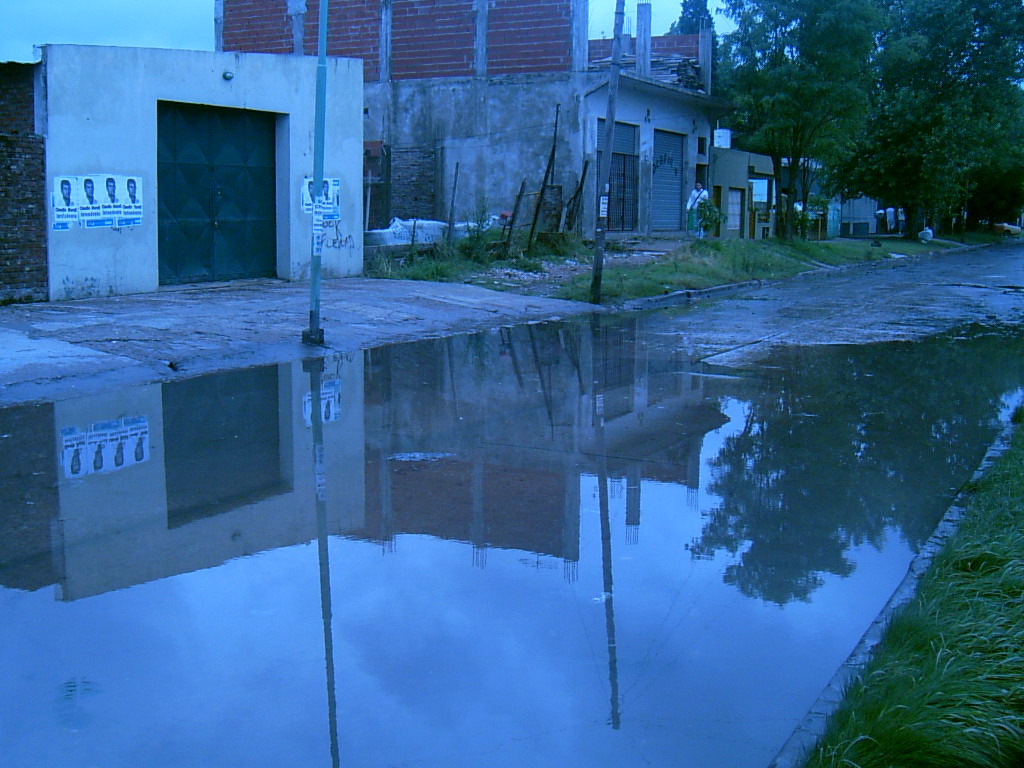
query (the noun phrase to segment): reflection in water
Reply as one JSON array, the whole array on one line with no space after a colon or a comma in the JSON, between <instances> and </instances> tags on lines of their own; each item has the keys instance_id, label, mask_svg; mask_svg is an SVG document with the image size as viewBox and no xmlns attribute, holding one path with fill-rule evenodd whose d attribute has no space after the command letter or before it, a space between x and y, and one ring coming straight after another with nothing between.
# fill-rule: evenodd
<instances>
[{"instance_id":1,"label":"reflection in water","mask_svg":"<svg viewBox=\"0 0 1024 768\"><path fill-rule=\"evenodd\" d=\"M604 394L608 388L604 376L607 366L595 365L593 369L593 392L600 393L593 398L592 419L597 460L596 472L598 483L602 562L603 596L608 654L608 671L611 701L610 706L609 724L617 731L620 727L620 700L614 610L614 590L612 564L610 511L609 507L608 468L604 431ZM591 322L591 338L594 359L599 359L599 351L606 329L602 328L599 320L595 317Z\"/></svg>"},{"instance_id":2,"label":"reflection in water","mask_svg":"<svg viewBox=\"0 0 1024 768\"><path fill-rule=\"evenodd\" d=\"M317 544L321 610L323 630L326 677L329 733L331 761L333 768L337 768L340 760L338 736L335 667L332 621L332 608L328 543L327 504L327 479L325 466L323 424L325 420L330 420L333 401L330 397L321 398L321 382L324 365L323 359L317 358L304 361L303 368L309 374L309 393L311 402L319 406L311 408L312 460L316 505Z\"/></svg>"},{"instance_id":3,"label":"reflection in water","mask_svg":"<svg viewBox=\"0 0 1024 768\"><path fill-rule=\"evenodd\" d=\"M823 583L825 574L848 576L855 566L845 554L865 542L879 548L888 529L895 526L914 551L929 536L949 501L952 486L967 477L979 461L971 435L998 415L1002 398L1024 382L1020 342L982 329L970 329L917 342L818 348L781 348L765 364L765 379L748 388L745 421L711 462L714 477L708 488L720 498L690 550L695 557L707 557L719 549L742 555L725 570L724 579L745 594L780 604L807 599ZM984 371L970 372L967 359L984 360Z\"/></svg>"},{"instance_id":4,"label":"reflection in water","mask_svg":"<svg viewBox=\"0 0 1024 768\"><path fill-rule=\"evenodd\" d=\"M124 754L121 764L154 764L380 765L675 764L684 751L695 766L765 765L881 605L988 443L1000 413L1024 382L1018 337L981 328L916 343L782 349L752 371L713 370L692 360L658 314L586 322L538 325L371 350L357 357L251 369L70 401L0 410L0 641L21 677L0 677L0 702L3 733L16 765L75 765ZM74 744L50 722L54 691L63 691L61 720L77 724ZM39 588L55 584L59 603Z\"/></svg>"}]
</instances>

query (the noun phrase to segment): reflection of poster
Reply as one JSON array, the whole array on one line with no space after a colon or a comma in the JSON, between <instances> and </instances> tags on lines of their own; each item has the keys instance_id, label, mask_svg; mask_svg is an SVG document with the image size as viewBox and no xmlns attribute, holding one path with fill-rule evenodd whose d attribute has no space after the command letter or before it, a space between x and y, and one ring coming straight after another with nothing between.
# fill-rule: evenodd
<instances>
[{"instance_id":1,"label":"reflection of poster","mask_svg":"<svg viewBox=\"0 0 1024 768\"><path fill-rule=\"evenodd\" d=\"M121 212L116 221L116 227L140 225L143 217L142 183L139 176L116 176L117 188L123 191L120 198Z\"/></svg>"},{"instance_id":2,"label":"reflection of poster","mask_svg":"<svg viewBox=\"0 0 1024 768\"><path fill-rule=\"evenodd\" d=\"M111 227L114 223L113 215L105 216L103 208L103 200L106 199L106 194L97 189L97 184L102 185L107 177L102 174L87 174L79 177L81 182L79 201L79 220L86 228Z\"/></svg>"},{"instance_id":3,"label":"reflection of poster","mask_svg":"<svg viewBox=\"0 0 1024 768\"><path fill-rule=\"evenodd\" d=\"M131 417L95 423L85 430L75 427L61 428L61 464L65 479L92 474L108 473L149 460L148 423L146 417Z\"/></svg>"},{"instance_id":4,"label":"reflection of poster","mask_svg":"<svg viewBox=\"0 0 1024 768\"><path fill-rule=\"evenodd\" d=\"M337 421L341 416L341 382L337 378L321 382L320 402L322 423ZM307 427L312 427L312 399L309 392L305 392L303 403L303 416Z\"/></svg>"},{"instance_id":5,"label":"reflection of poster","mask_svg":"<svg viewBox=\"0 0 1024 768\"><path fill-rule=\"evenodd\" d=\"M79 218L78 207L79 178L74 176L61 176L54 178L53 184L52 203L54 211L53 228L58 231L70 229L72 224L77 226Z\"/></svg>"},{"instance_id":6,"label":"reflection of poster","mask_svg":"<svg viewBox=\"0 0 1024 768\"><path fill-rule=\"evenodd\" d=\"M341 178L323 178L321 199L326 197L326 204L323 206L323 220L340 220L340 200ZM306 176L300 190L300 202L304 213L313 213L313 179Z\"/></svg>"}]
</instances>

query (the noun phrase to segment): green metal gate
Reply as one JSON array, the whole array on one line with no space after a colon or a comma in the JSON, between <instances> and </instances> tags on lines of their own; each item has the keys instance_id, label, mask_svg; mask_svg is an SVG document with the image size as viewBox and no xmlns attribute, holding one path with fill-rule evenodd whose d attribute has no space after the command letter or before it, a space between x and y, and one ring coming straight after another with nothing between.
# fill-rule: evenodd
<instances>
[{"instance_id":1,"label":"green metal gate","mask_svg":"<svg viewBox=\"0 0 1024 768\"><path fill-rule=\"evenodd\" d=\"M160 101L158 105L158 219L159 280L162 285L257 277L276 276L275 116L268 113Z\"/></svg>"}]
</instances>

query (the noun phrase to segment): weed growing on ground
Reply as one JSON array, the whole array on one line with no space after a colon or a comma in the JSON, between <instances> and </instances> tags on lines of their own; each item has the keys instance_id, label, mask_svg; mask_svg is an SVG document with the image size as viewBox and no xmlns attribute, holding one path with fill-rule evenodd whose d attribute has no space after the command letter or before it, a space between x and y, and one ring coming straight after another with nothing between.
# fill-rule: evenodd
<instances>
[{"instance_id":1,"label":"weed growing on ground","mask_svg":"<svg viewBox=\"0 0 1024 768\"><path fill-rule=\"evenodd\" d=\"M1024 433L1016 434L1011 450L977 483L965 520L921 581L917 597L891 623L869 667L851 687L820 745L808 759L807 768L918 766L984 766L988 768L1019 766L1024 762L1024 521L1019 513L1024 495Z\"/></svg>"}]
</instances>

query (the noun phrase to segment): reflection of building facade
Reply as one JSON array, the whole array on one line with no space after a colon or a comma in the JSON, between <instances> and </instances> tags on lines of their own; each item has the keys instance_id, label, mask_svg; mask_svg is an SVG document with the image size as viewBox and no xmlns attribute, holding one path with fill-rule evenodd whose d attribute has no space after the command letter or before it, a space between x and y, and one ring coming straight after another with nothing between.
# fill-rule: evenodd
<instances>
[{"instance_id":1,"label":"reflection of building facade","mask_svg":"<svg viewBox=\"0 0 1024 768\"><path fill-rule=\"evenodd\" d=\"M610 477L626 481L628 525L639 526L641 479L680 484L695 492L699 483L700 448L704 434L726 422L717 408L704 402L702 376L676 353L668 360L650 353L638 321L601 329L594 337L584 324L525 326L478 335L371 350L367 357L366 419L367 459L367 528L360 535L392 545L398 533L423 533L473 543L479 556L484 547L517 548L563 558L570 573L579 553L579 476L591 471L597 450L592 412L595 374L604 384L598 394L604 414L604 441ZM440 504L451 506L430 514Z\"/></svg>"},{"instance_id":2,"label":"reflection of building facade","mask_svg":"<svg viewBox=\"0 0 1024 768\"><path fill-rule=\"evenodd\" d=\"M640 321L597 328L581 324L538 325L370 350L363 361L329 360L320 385L319 410L323 422L328 533L378 542L391 549L400 534L426 535L473 544L474 560L483 565L488 548L518 550L561 559L571 580L580 557L580 481L603 455L611 479L625 482L627 522L634 536L640 523L641 481L652 480L697 488L702 435L725 422L716 406L704 402L703 379L677 352L668 358L649 351ZM7 492L0 504L0 584L25 590L58 583L62 599L71 600L220 564L230 559L317 539L310 380L298 363L240 370L32 408L0 410L4 434L36 435L23 446L0 440ZM593 415L598 401L604 416L599 441Z\"/></svg>"},{"instance_id":3,"label":"reflection of building facade","mask_svg":"<svg viewBox=\"0 0 1024 768\"><path fill-rule=\"evenodd\" d=\"M22 490L0 502L0 524L7 528L0 551L0 584L30 590L56 582L62 599L71 600L219 564L230 559L316 539L311 431L304 418L310 383L298 364L246 369L59 403L44 408L0 410L0 418L31 426L40 448L22 455L2 446L10 484ZM352 481L362 461L361 423L361 362L336 361L325 373L326 381L336 381L347 398L340 412L324 397L327 470L333 481L327 492L328 526L334 535L362 527L362 483ZM62 435L73 429L96 436L105 434L95 427L118 424L125 416L144 418L148 426L148 457L89 472L72 473L73 452L63 450ZM84 457L91 471L97 447L103 456L115 456L117 448L97 439ZM25 475L41 479L26 485Z\"/></svg>"}]
</instances>

